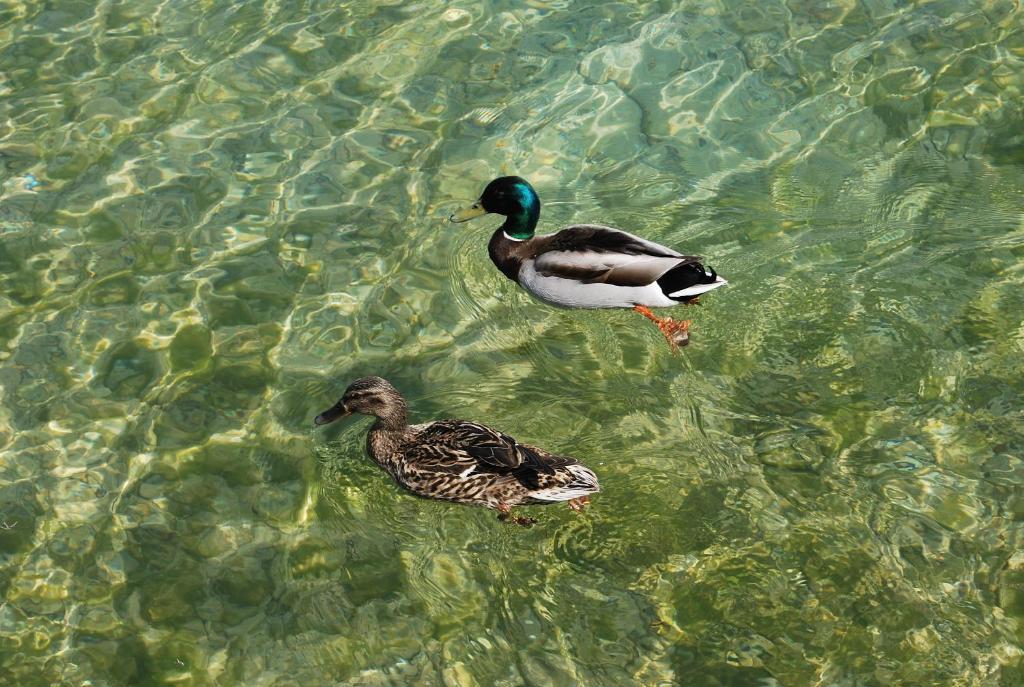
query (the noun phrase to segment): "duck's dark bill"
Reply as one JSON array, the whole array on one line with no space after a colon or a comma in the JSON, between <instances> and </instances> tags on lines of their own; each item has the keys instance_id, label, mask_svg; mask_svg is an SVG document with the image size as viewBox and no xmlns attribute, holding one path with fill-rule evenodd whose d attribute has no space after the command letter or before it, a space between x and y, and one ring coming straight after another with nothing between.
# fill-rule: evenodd
<instances>
[{"instance_id":1,"label":"duck's dark bill","mask_svg":"<svg viewBox=\"0 0 1024 687\"><path fill-rule=\"evenodd\" d=\"M488 213L487 212L478 201L477 203L467 208L461 209L450 216L450 221L458 223L467 221Z\"/></svg>"},{"instance_id":2,"label":"duck's dark bill","mask_svg":"<svg viewBox=\"0 0 1024 687\"><path fill-rule=\"evenodd\" d=\"M327 424L347 415L351 413L340 403L318 415L314 421L317 426Z\"/></svg>"}]
</instances>

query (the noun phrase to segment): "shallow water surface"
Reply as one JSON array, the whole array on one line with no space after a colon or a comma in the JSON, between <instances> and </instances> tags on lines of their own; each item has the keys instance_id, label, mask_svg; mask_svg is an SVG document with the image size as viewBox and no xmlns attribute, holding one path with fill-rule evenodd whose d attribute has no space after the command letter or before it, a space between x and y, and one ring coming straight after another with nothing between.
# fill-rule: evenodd
<instances>
[{"instance_id":1,"label":"shallow water surface","mask_svg":"<svg viewBox=\"0 0 1024 687\"><path fill-rule=\"evenodd\" d=\"M105 2L0 0L0 682L14 685L1015 685L1024 683L1024 410L1024 13L1012 1L689 2ZM449 226L443 218L506 172L530 178L544 202L541 232L572 222L610 223L706 258L731 283L681 314L694 320L692 345L674 357L657 330L631 311L563 311L535 302L492 268L485 247L496 220ZM582 517L561 506L530 509L541 522L530 530L501 525L489 511L407 497L363 455L364 418L313 431L312 420L358 375L385 375L410 399L413 421L464 416L588 463L604 487Z\"/></svg>"}]
</instances>

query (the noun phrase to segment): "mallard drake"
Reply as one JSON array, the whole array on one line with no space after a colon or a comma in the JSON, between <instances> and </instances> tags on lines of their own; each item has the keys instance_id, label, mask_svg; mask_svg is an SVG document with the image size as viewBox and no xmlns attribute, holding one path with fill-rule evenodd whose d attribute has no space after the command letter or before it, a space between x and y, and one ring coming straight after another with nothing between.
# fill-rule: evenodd
<instances>
[{"instance_id":1,"label":"mallard drake","mask_svg":"<svg viewBox=\"0 0 1024 687\"><path fill-rule=\"evenodd\" d=\"M667 247L614 228L595 224L571 225L553 234L536 236L534 232L540 215L540 200L532 185L518 176L507 176L495 179L489 183L476 203L451 215L450 222L463 222L490 212L507 217L491 237L488 248L491 259L500 271L540 300L559 306L574 308L632 308L654 322L673 346L687 343L689 323L655 316L650 308L697 302L699 295L728 283L712 269L703 265L698 256L687 256Z\"/></svg>"},{"instance_id":2,"label":"mallard drake","mask_svg":"<svg viewBox=\"0 0 1024 687\"><path fill-rule=\"evenodd\" d=\"M419 496L485 506L499 511L501 519L527 525L534 521L530 518L510 516L511 507L522 504L542 504L564 501L578 513L589 500L589 494L599 491L598 479L593 472L572 458L553 455L539 448L520 443L511 437L481 424L462 420L441 420L425 424L407 425L407 402L386 379L369 375L350 384L337 404L315 417L315 425L324 425L354 412L377 417L367 436L368 455L401 486Z\"/></svg>"}]
</instances>

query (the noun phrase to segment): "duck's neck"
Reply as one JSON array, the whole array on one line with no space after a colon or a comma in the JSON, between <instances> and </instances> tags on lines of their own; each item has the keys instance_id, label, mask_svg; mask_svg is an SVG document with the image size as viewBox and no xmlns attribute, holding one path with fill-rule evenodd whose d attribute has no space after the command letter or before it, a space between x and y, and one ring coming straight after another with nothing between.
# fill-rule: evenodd
<instances>
[{"instance_id":1,"label":"duck's neck","mask_svg":"<svg viewBox=\"0 0 1024 687\"><path fill-rule=\"evenodd\" d=\"M525 214L514 216L508 216L500 228L509 239L522 241L527 240L533 237L538 218L524 213Z\"/></svg>"},{"instance_id":2,"label":"duck's neck","mask_svg":"<svg viewBox=\"0 0 1024 687\"><path fill-rule=\"evenodd\" d=\"M377 420L371 427L367 435L367 449L370 457L382 467L393 474L397 468L399 456L402 447L405 442L408 431L406 407L404 401L400 403L389 403L377 416Z\"/></svg>"},{"instance_id":3,"label":"duck's neck","mask_svg":"<svg viewBox=\"0 0 1024 687\"><path fill-rule=\"evenodd\" d=\"M389 399L386 405L376 413L377 420L371 428L375 430L379 429L392 432L403 432L407 426L407 407L405 401L400 397Z\"/></svg>"},{"instance_id":4,"label":"duck's neck","mask_svg":"<svg viewBox=\"0 0 1024 687\"><path fill-rule=\"evenodd\" d=\"M522 263L522 258L519 254L519 249L525 241L510 238L505 232L503 228L499 228L493 234L488 246L488 252L493 263L505 276L513 281L518 281L518 276Z\"/></svg>"},{"instance_id":5,"label":"duck's neck","mask_svg":"<svg viewBox=\"0 0 1024 687\"><path fill-rule=\"evenodd\" d=\"M529 185L521 185L517 187L519 211L508 215L500 229L512 240L527 240L533 236L539 219L540 211L540 199Z\"/></svg>"}]
</instances>

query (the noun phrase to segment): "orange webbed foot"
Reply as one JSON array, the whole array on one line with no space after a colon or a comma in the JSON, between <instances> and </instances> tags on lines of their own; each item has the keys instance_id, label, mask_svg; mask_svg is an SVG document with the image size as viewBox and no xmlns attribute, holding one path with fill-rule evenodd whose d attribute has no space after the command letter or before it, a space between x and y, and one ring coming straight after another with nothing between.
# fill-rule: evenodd
<instances>
[{"instance_id":1,"label":"orange webbed foot","mask_svg":"<svg viewBox=\"0 0 1024 687\"><path fill-rule=\"evenodd\" d=\"M656 316L647 306L635 305L633 309L643 315L655 323L668 341L674 353L680 346L686 346L689 342L689 332L690 320L683 320L677 321L669 317L661 318Z\"/></svg>"},{"instance_id":2,"label":"orange webbed foot","mask_svg":"<svg viewBox=\"0 0 1024 687\"><path fill-rule=\"evenodd\" d=\"M524 527L530 527L538 521L534 518L515 515L511 514L511 507L507 504L501 503L498 507L499 513L498 518L500 521L515 524Z\"/></svg>"},{"instance_id":3,"label":"orange webbed foot","mask_svg":"<svg viewBox=\"0 0 1024 687\"><path fill-rule=\"evenodd\" d=\"M585 506L589 504L590 500L589 496L584 496L573 499L571 499L566 503L573 511L579 513L583 512Z\"/></svg>"}]
</instances>

